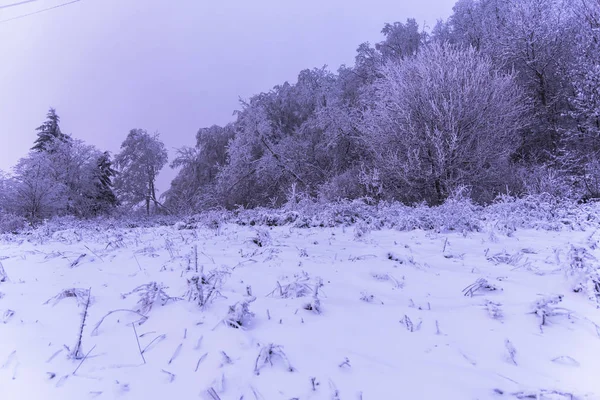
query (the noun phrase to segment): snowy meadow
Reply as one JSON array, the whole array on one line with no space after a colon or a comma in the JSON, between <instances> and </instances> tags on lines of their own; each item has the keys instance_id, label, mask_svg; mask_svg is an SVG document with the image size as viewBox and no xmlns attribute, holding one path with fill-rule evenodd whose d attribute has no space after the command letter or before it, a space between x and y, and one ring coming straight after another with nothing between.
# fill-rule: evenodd
<instances>
[{"instance_id":1,"label":"snowy meadow","mask_svg":"<svg viewBox=\"0 0 600 400\"><path fill-rule=\"evenodd\" d=\"M305 207L300 210L258 210L204 214L178 222L156 221L147 224L104 220L93 224L68 220L50 222L30 232L3 236L0 242L0 386L3 399L152 399L156 398L263 399L600 399L597 372L600 368L600 300L598 205L554 205L539 198L508 201L483 209L463 201L449 202L438 208L391 206L374 207L352 202L317 211Z\"/></svg>"}]
</instances>

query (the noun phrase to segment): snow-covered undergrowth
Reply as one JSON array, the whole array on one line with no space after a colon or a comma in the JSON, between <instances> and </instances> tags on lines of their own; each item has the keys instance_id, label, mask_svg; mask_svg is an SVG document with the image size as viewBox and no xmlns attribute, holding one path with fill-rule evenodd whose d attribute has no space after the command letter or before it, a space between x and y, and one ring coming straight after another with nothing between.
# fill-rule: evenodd
<instances>
[{"instance_id":1,"label":"snow-covered undergrowth","mask_svg":"<svg viewBox=\"0 0 600 400\"><path fill-rule=\"evenodd\" d=\"M396 223L410 218L388 213L387 220L363 218L322 227L297 227L296 220L282 226L241 223L247 211L220 222L216 213L192 224L188 220L171 226L41 228L28 234L3 236L0 246L0 399L196 399L572 399L600 399L600 338L600 233L594 208L558 211L551 219L533 203L529 212L508 203L496 209L476 209L477 216L459 225L430 230L408 228ZM443 217L457 225L464 214L464 204L454 204L456 209L430 211L435 224ZM425 206L419 220L427 220ZM379 213L365 209L355 214Z\"/></svg>"}]
</instances>

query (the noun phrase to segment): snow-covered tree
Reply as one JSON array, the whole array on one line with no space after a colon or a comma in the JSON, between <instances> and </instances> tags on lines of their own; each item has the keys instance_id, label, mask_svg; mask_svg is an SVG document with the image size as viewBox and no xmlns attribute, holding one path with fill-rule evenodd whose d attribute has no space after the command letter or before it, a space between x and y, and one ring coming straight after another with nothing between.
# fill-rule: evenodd
<instances>
[{"instance_id":1,"label":"snow-covered tree","mask_svg":"<svg viewBox=\"0 0 600 400\"><path fill-rule=\"evenodd\" d=\"M572 51L575 47L575 34L577 23L572 19L573 9L571 0L459 0L454 7L454 13L449 20L454 41L465 46L472 46L481 53L490 57L495 66L507 72L516 71L518 83L532 100L531 117L536 121L524 132L522 145L519 151L519 158L530 163L547 161L557 154L564 127L569 124L567 99L572 90L567 78L567 73L573 56Z\"/></svg>"},{"instance_id":2,"label":"snow-covered tree","mask_svg":"<svg viewBox=\"0 0 600 400\"><path fill-rule=\"evenodd\" d=\"M228 163L219 171L219 180L223 195L228 206L239 204L246 206L269 205L279 205L286 202L289 189L293 186L305 193L315 194L319 185L329 177L332 158L327 149L327 139L322 124L318 120L334 96L336 81L335 76L324 68L301 71L295 84L286 83L277 86L270 92L260 94L243 103L243 110L237 113L236 134L228 146Z\"/></svg>"},{"instance_id":3,"label":"snow-covered tree","mask_svg":"<svg viewBox=\"0 0 600 400\"><path fill-rule=\"evenodd\" d=\"M38 151L47 151L50 144L56 139L66 142L70 140L70 137L62 132L59 125L60 121L60 117L56 114L56 110L54 108L50 108L47 114L46 121L36 129L37 133L37 138L31 150Z\"/></svg>"},{"instance_id":4,"label":"snow-covered tree","mask_svg":"<svg viewBox=\"0 0 600 400\"><path fill-rule=\"evenodd\" d=\"M160 171L168 161L168 153L159 137L159 133L149 134L144 129L132 129L121 146L121 151L115 157L115 163L118 173L114 182L118 196L123 202L132 206L144 202L147 214L150 215L150 205L154 203L155 207L160 207L161 203L157 199L155 182Z\"/></svg>"},{"instance_id":5,"label":"snow-covered tree","mask_svg":"<svg viewBox=\"0 0 600 400\"><path fill-rule=\"evenodd\" d=\"M419 26L414 18L410 18L404 23L398 22L385 24L381 32L385 35L385 40L376 44L375 48L381 53L383 61L387 62L391 60L402 60L416 55L423 43L424 38L423 33L419 31Z\"/></svg>"},{"instance_id":6,"label":"snow-covered tree","mask_svg":"<svg viewBox=\"0 0 600 400\"><path fill-rule=\"evenodd\" d=\"M219 205L218 191L215 184L220 170L227 162L227 147L229 142L235 135L234 126L230 124L224 127L214 125L208 128L203 128L198 131L196 137L196 146L192 148L186 147L179 149L176 157L171 163L171 168L180 168L178 175L171 183L170 189L164 193L165 205L170 209L186 213L195 211L199 209Z\"/></svg>"},{"instance_id":7,"label":"snow-covered tree","mask_svg":"<svg viewBox=\"0 0 600 400\"><path fill-rule=\"evenodd\" d=\"M96 167L93 173L95 181L94 186L95 192L93 209L95 214L105 212L118 205L118 201L113 191L113 179L117 172L113 169L111 157L109 152L105 151L97 157L96 163Z\"/></svg>"},{"instance_id":8,"label":"snow-covered tree","mask_svg":"<svg viewBox=\"0 0 600 400\"><path fill-rule=\"evenodd\" d=\"M69 214L81 217L88 217L108 210L102 203L103 188L99 178L98 163L101 153L95 148L79 140L70 138L67 142L54 137L46 143L43 151L32 150L26 157L22 158L14 169L13 177L9 180L11 191L7 202L13 213L24 216L33 221L61 214Z\"/></svg>"},{"instance_id":9,"label":"snow-covered tree","mask_svg":"<svg viewBox=\"0 0 600 400\"><path fill-rule=\"evenodd\" d=\"M573 92L569 99L571 108L570 113L576 123L566 131L564 147L564 158L570 170L578 176L583 183L584 197L589 198L600 198L600 31L600 0L577 0L575 4L575 20L579 27L576 44L576 56L572 65L568 72L568 76L573 86Z\"/></svg>"},{"instance_id":10,"label":"snow-covered tree","mask_svg":"<svg viewBox=\"0 0 600 400\"><path fill-rule=\"evenodd\" d=\"M33 222L65 212L67 205L67 195L68 189L65 184L59 182L48 172L54 169L52 161L48 153L33 151L26 157L21 159L14 168L14 177L9 184L10 199L7 203L7 209L14 214L23 216Z\"/></svg>"},{"instance_id":11,"label":"snow-covered tree","mask_svg":"<svg viewBox=\"0 0 600 400\"><path fill-rule=\"evenodd\" d=\"M388 63L381 71L382 76L364 96L370 107L364 114L364 145L369 148L372 157L370 174L381 180L388 196L406 201L426 201L436 204L442 202L455 190L462 186L470 186L475 196L488 199L504 181L503 175L508 169L510 157L519 144L519 131L525 126L524 115L526 107L522 93L516 85L514 74L499 73L489 58L479 55L473 48L461 49L451 45L433 44L423 50L413 59L399 63Z\"/></svg>"}]
</instances>

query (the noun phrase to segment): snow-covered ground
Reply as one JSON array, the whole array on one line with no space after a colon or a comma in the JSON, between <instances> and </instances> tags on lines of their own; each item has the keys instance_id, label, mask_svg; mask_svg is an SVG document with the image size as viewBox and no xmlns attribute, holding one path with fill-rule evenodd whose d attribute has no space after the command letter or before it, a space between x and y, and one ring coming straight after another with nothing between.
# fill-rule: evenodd
<instances>
[{"instance_id":1,"label":"snow-covered ground","mask_svg":"<svg viewBox=\"0 0 600 400\"><path fill-rule=\"evenodd\" d=\"M351 228L242 227L227 223L218 229L161 227L108 230L64 230L47 237L31 235L0 241L0 259L8 279L0 284L0 399L195 399L493 399L536 398L543 399L600 399L600 311L581 277L568 271L598 268L600 233L585 231L518 230L509 236L489 231L478 233L437 233L430 231L367 230ZM83 314L85 319L79 352L77 346ZM584 284L578 293L572 290L580 280ZM143 296L156 302L137 303Z\"/></svg>"}]
</instances>

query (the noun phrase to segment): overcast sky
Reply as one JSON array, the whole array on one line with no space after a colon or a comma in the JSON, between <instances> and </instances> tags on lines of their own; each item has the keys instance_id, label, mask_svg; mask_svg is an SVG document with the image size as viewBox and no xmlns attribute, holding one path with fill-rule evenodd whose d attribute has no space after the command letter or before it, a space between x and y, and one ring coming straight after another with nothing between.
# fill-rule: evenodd
<instances>
[{"instance_id":1,"label":"overcast sky","mask_svg":"<svg viewBox=\"0 0 600 400\"><path fill-rule=\"evenodd\" d=\"M7 171L28 151L36 137L35 128L42 123L49 107L55 107L62 120L61 130L100 148L115 153L131 128L143 128L151 132L158 131L170 152L184 145L193 145L197 128L230 122L239 97L245 98L286 81L294 82L299 70L327 65L334 71L342 64L352 65L358 44L367 41L373 43L382 40L380 32L385 22L404 21L411 16L432 27L437 19L449 17L455 0L366 0L362 1L328 0L82 0L76 3L47 12L0 24L0 169ZM69 0L39 0L26 4L0 10L0 21L64 3ZM159 191L165 191L174 175L167 167L159 179ZM1 7L21 0L0 0Z\"/></svg>"}]
</instances>

